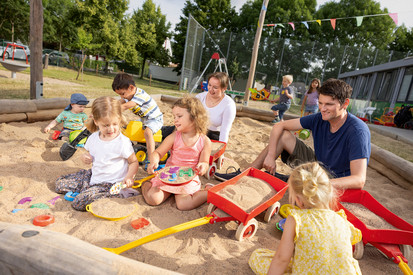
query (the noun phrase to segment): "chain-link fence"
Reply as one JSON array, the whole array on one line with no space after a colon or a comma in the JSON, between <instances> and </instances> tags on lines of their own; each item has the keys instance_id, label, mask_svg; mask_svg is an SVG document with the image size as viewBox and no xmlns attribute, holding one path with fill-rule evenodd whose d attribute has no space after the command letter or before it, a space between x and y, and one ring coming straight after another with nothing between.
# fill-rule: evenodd
<instances>
[{"instance_id":1,"label":"chain-link fence","mask_svg":"<svg viewBox=\"0 0 413 275\"><path fill-rule=\"evenodd\" d=\"M277 37L279 33L264 29L261 39L256 67L255 81L267 87L280 87L283 75L291 73L294 77L294 83L299 93L303 93L307 85L316 77L325 80L329 78L337 78L340 73L348 72L405 58L409 53L380 50L372 47L341 45L337 42L329 44L313 41L301 41L290 39L284 39ZM207 68L206 67L214 52L218 53L221 58L225 58L231 80L233 84L233 90L244 91L246 87L246 83L248 78L255 32L235 33L216 33L204 29L191 15L188 21L187 35L181 76L180 89L191 91L195 85L199 86L202 81L206 79L207 75L217 69L217 61L213 60ZM205 68L205 74L200 78Z\"/></svg>"}]
</instances>

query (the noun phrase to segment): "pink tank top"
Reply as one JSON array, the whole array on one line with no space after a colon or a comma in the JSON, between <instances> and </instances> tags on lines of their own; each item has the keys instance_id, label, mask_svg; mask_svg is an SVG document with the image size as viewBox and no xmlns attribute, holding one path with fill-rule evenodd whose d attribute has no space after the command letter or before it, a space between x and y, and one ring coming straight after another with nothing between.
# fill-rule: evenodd
<instances>
[{"instance_id":1,"label":"pink tank top","mask_svg":"<svg viewBox=\"0 0 413 275\"><path fill-rule=\"evenodd\" d=\"M205 135L201 135L197 141L193 146L186 146L182 139L181 132L176 131L176 134L173 146L171 150L171 155L168 159L166 163L166 167L171 166L185 166L195 168L199 161L200 155L204 147ZM201 189L201 183L198 175L192 181L187 184L179 186L172 186L164 184L163 182L156 177L151 180L152 186L157 187L164 191L174 194L187 194L191 195Z\"/></svg>"},{"instance_id":2,"label":"pink tank top","mask_svg":"<svg viewBox=\"0 0 413 275\"><path fill-rule=\"evenodd\" d=\"M167 161L166 166L187 166L195 168L199 161L200 155L204 147L204 140L205 136L201 135L195 144L191 147L184 144L182 137L181 132L177 131L173 146L171 151L171 155Z\"/></svg>"}]
</instances>

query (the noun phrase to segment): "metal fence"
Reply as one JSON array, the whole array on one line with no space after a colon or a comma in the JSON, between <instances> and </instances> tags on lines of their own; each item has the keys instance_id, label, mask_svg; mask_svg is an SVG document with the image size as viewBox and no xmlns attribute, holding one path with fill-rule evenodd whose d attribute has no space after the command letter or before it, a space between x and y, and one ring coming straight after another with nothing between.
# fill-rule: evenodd
<instances>
[{"instance_id":1,"label":"metal fence","mask_svg":"<svg viewBox=\"0 0 413 275\"><path fill-rule=\"evenodd\" d=\"M282 76L286 74L292 74L297 85L305 88L314 77L320 78L322 81L332 77L337 78L340 73L348 72L401 59L409 56L410 52L406 53L382 50L371 47L348 45L341 45L337 42L328 44L315 41L301 41L290 39L282 39L278 37L278 33L264 29L260 43L255 78L256 83L261 83L267 87L281 85ZM186 90L191 91L194 85L199 85L197 81L214 52L218 53L220 57L225 59L233 85L233 90L244 91L248 77L255 32L235 33L217 33L204 29L191 15L188 21L187 33L180 84L180 90ZM217 69L214 61L213 65L208 68L200 81L205 80L208 74Z\"/></svg>"}]
</instances>

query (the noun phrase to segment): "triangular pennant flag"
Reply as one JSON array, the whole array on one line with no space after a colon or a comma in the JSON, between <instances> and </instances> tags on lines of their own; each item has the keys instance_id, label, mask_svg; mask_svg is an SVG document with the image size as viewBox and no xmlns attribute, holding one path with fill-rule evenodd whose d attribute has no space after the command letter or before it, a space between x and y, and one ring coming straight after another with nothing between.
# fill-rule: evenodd
<instances>
[{"instance_id":1,"label":"triangular pennant flag","mask_svg":"<svg viewBox=\"0 0 413 275\"><path fill-rule=\"evenodd\" d=\"M309 28L308 23L306 21L302 21L304 22L300 22L303 23L306 27L308 30Z\"/></svg>"},{"instance_id":2,"label":"triangular pennant flag","mask_svg":"<svg viewBox=\"0 0 413 275\"><path fill-rule=\"evenodd\" d=\"M288 24L292 26L290 27L294 28L292 29L295 30L295 27L293 22L289 22Z\"/></svg>"},{"instance_id":3,"label":"triangular pennant flag","mask_svg":"<svg viewBox=\"0 0 413 275\"><path fill-rule=\"evenodd\" d=\"M363 18L363 16L358 16L356 17L357 23L357 27L358 27L362 24Z\"/></svg>"},{"instance_id":4,"label":"triangular pennant flag","mask_svg":"<svg viewBox=\"0 0 413 275\"><path fill-rule=\"evenodd\" d=\"M316 20L316 21L321 27L321 20Z\"/></svg>"},{"instance_id":5,"label":"triangular pennant flag","mask_svg":"<svg viewBox=\"0 0 413 275\"><path fill-rule=\"evenodd\" d=\"M280 23L279 23L276 25L281 27L284 28L286 27L282 24Z\"/></svg>"},{"instance_id":6,"label":"triangular pennant flag","mask_svg":"<svg viewBox=\"0 0 413 275\"><path fill-rule=\"evenodd\" d=\"M330 19L331 24L333 29L335 30L336 23L336 19Z\"/></svg>"},{"instance_id":7,"label":"triangular pennant flag","mask_svg":"<svg viewBox=\"0 0 413 275\"><path fill-rule=\"evenodd\" d=\"M396 25L398 24L398 14L396 13L389 13L389 15L393 20Z\"/></svg>"}]
</instances>

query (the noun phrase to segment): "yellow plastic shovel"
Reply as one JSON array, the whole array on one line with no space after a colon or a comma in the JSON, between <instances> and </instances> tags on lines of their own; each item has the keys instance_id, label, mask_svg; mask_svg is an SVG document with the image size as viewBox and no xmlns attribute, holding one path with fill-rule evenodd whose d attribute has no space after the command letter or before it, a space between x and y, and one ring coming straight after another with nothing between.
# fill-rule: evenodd
<instances>
[{"instance_id":1,"label":"yellow plastic shovel","mask_svg":"<svg viewBox=\"0 0 413 275\"><path fill-rule=\"evenodd\" d=\"M211 216L206 216L201 218L184 223L168 228L147 236L129 243L124 245L117 248L102 248L116 254L120 254L126 251L141 245L160 238L182 231L206 224L214 217Z\"/></svg>"}]
</instances>

